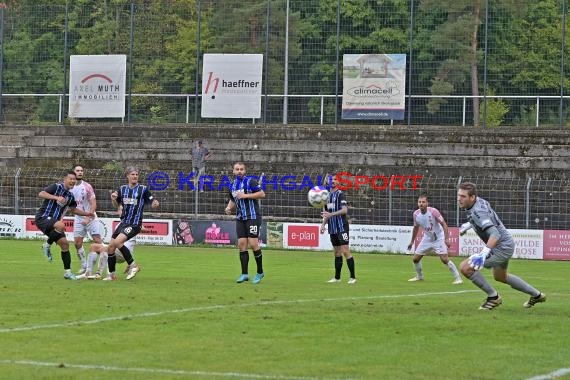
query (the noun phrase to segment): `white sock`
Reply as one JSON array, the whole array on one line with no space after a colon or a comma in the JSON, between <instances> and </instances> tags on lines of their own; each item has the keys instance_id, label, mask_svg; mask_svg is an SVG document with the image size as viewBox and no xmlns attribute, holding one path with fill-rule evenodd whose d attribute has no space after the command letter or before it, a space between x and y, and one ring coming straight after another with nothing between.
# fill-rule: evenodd
<instances>
[{"instance_id":1,"label":"white sock","mask_svg":"<svg viewBox=\"0 0 570 380\"><path fill-rule=\"evenodd\" d=\"M98 271L99 274L103 275L108 266L108 256L107 252L101 252L100 255Z\"/></svg>"},{"instance_id":2,"label":"white sock","mask_svg":"<svg viewBox=\"0 0 570 380\"><path fill-rule=\"evenodd\" d=\"M447 264L448 267L450 271L456 280L461 280L461 277L456 266L455 265L450 259Z\"/></svg>"},{"instance_id":3,"label":"white sock","mask_svg":"<svg viewBox=\"0 0 570 380\"><path fill-rule=\"evenodd\" d=\"M85 252L83 247L82 247L77 250L77 255L81 263L82 267L83 268L87 268L87 265L85 256Z\"/></svg>"},{"instance_id":4,"label":"white sock","mask_svg":"<svg viewBox=\"0 0 570 380\"><path fill-rule=\"evenodd\" d=\"M422 264L420 260L419 262L415 263L414 261L414 265L417 276L417 278L422 279L423 279L423 273Z\"/></svg>"},{"instance_id":5,"label":"white sock","mask_svg":"<svg viewBox=\"0 0 570 380\"><path fill-rule=\"evenodd\" d=\"M87 263L87 271L91 274L93 273L93 269L98 256L99 255L95 252L89 252Z\"/></svg>"}]
</instances>

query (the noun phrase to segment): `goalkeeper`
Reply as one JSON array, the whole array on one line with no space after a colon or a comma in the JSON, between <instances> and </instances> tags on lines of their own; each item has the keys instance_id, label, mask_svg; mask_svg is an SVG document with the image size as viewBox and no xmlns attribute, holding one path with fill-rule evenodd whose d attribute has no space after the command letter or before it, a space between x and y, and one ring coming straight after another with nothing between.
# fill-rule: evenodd
<instances>
[{"instance_id":1,"label":"goalkeeper","mask_svg":"<svg viewBox=\"0 0 570 380\"><path fill-rule=\"evenodd\" d=\"M492 268L495 280L509 285L514 289L530 295L530 299L522 305L527 309L537 304L546 301L546 295L535 288L519 277L507 272L508 264L515 250L515 244L512 237L488 202L477 196L477 189L475 183L465 182L459 185L457 196L458 203L461 208L466 210L469 223L473 229L486 245L479 253L472 255L460 264L461 273L487 294L487 299L478 309L483 310L491 310L502 304L502 298L479 271L483 268ZM466 229L464 224L462 230Z\"/></svg>"}]
</instances>

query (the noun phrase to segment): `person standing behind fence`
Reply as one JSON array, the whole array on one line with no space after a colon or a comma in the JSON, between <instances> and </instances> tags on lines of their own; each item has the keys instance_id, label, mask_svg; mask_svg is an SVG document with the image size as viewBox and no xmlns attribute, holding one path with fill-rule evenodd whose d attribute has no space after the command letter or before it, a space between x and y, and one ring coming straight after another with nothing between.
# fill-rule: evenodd
<instances>
[{"instance_id":1,"label":"person standing behind fence","mask_svg":"<svg viewBox=\"0 0 570 380\"><path fill-rule=\"evenodd\" d=\"M236 232L238 240L238 246L241 269L241 274L236 282L241 283L249 280L248 269L249 258L248 245L252 248L257 267L257 273L252 283L257 284L263 279L264 275L262 259L262 251L259 244L259 237L262 220L261 209L258 200L265 197L265 193L256 179L250 177L246 177L246 165L242 162L236 162L233 166L233 173L236 177L231 185L229 195L230 199L225 209L225 214L230 215L235 211L236 213Z\"/></svg>"},{"instance_id":2,"label":"person standing behind fence","mask_svg":"<svg viewBox=\"0 0 570 380\"><path fill-rule=\"evenodd\" d=\"M493 288L481 273L480 268L492 268L495 280L509 285L514 289L530 295L530 299L522 305L527 308L546 301L546 295L532 286L522 279L507 272L509 261L515 250L515 243L511 235L488 202L477 195L477 189L475 183L465 182L459 185L457 199L459 206L467 212L468 222L461 226L461 234L471 227L486 245L479 253L472 255L460 264L462 274L487 294L487 299L478 309L483 310L491 310L502 304L502 299L497 290Z\"/></svg>"},{"instance_id":3,"label":"person standing behind fence","mask_svg":"<svg viewBox=\"0 0 570 380\"><path fill-rule=\"evenodd\" d=\"M205 161L209 159L212 155L212 152L208 148L204 146L202 140L197 140L194 146L191 151L192 157L192 170L196 175L194 182L194 187L197 189L199 185L199 179L205 172ZM203 192L203 188L200 188L200 192Z\"/></svg>"},{"instance_id":4,"label":"person standing behind fence","mask_svg":"<svg viewBox=\"0 0 570 380\"><path fill-rule=\"evenodd\" d=\"M82 266L78 274L87 276L92 273L86 273L88 264L83 245L84 238L89 234L94 243L102 244L101 231L101 224L97 220L76 215L74 221L73 229L74 235L74 243L77 250L77 255L81 262ZM83 180L84 176L84 168L80 165L76 165L73 169L76 176L76 181L74 187L70 190L74 196L79 209L95 214L96 210L96 197L92 185Z\"/></svg>"},{"instance_id":5,"label":"person standing behind fence","mask_svg":"<svg viewBox=\"0 0 570 380\"><path fill-rule=\"evenodd\" d=\"M448 225L437 208L429 207L428 198L425 194L418 197L418 209L414 211L413 215L414 225L410 244L408 246L408 250L412 249L415 240L420 228L422 228L424 233L421 241L414 253L413 260L416 276L408 280L411 282L420 281L424 279L421 260L425 254L432 250L438 255L442 263L447 266L454 278L453 284L462 284L463 282L455 264L448 258L448 249L450 245Z\"/></svg>"},{"instance_id":6,"label":"person standing behind fence","mask_svg":"<svg viewBox=\"0 0 570 380\"><path fill-rule=\"evenodd\" d=\"M43 251L49 261L53 260L50 248L51 244L55 242L61 247L61 256L64 268L64 279L75 280L75 276L71 271L71 256L69 250L69 244L65 234L65 225L62 219L65 213L68 209L73 214L88 217L94 217L93 212L87 212L77 208L77 204L73 195L70 190L74 185L76 181L76 174L72 171L68 171L61 182L53 184L47 187L38 194L38 197L43 199L43 203L38 210L35 216L35 224L48 238L47 242L43 246Z\"/></svg>"}]
</instances>

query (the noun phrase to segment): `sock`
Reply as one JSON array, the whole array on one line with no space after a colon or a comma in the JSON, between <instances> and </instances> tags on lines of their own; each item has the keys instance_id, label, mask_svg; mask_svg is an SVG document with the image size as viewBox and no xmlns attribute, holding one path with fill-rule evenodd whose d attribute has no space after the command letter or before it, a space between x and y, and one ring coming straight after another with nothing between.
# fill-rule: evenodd
<instances>
[{"instance_id":1,"label":"sock","mask_svg":"<svg viewBox=\"0 0 570 380\"><path fill-rule=\"evenodd\" d=\"M127 264L130 266L134 261L134 260L130 251L124 244L119 250L123 255Z\"/></svg>"},{"instance_id":2,"label":"sock","mask_svg":"<svg viewBox=\"0 0 570 380\"><path fill-rule=\"evenodd\" d=\"M485 278L480 272L481 271L475 271L469 278L474 284L485 292L488 296L489 297L494 297L498 295L497 291L491 286Z\"/></svg>"},{"instance_id":3,"label":"sock","mask_svg":"<svg viewBox=\"0 0 570 380\"><path fill-rule=\"evenodd\" d=\"M508 274L507 277L506 283L510 285L514 289L528 294L534 297L540 296L540 291L536 289L525 281L516 275Z\"/></svg>"},{"instance_id":4,"label":"sock","mask_svg":"<svg viewBox=\"0 0 570 380\"><path fill-rule=\"evenodd\" d=\"M455 265L450 259L447 264L447 266L452 274L456 280L460 280L461 278L461 277L456 266Z\"/></svg>"},{"instance_id":5,"label":"sock","mask_svg":"<svg viewBox=\"0 0 570 380\"><path fill-rule=\"evenodd\" d=\"M71 256L69 251L63 251L62 249L61 254L62 261L63 263L64 269L69 270L71 269Z\"/></svg>"},{"instance_id":6,"label":"sock","mask_svg":"<svg viewBox=\"0 0 570 380\"><path fill-rule=\"evenodd\" d=\"M103 275L106 267L107 269L108 261L108 256L107 252L101 252L100 255L98 270L97 272L101 275Z\"/></svg>"},{"instance_id":7,"label":"sock","mask_svg":"<svg viewBox=\"0 0 570 380\"><path fill-rule=\"evenodd\" d=\"M342 256L335 256L334 267L335 265L335 277L336 279L340 279L341 275L341 271L343 263Z\"/></svg>"},{"instance_id":8,"label":"sock","mask_svg":"<svg viewBox=\"0 0 570 380\"><path fill-rule=\"evenodd\" d=\"M248 251L241 251L239 254L240 261L241 265L242 274L248 275L248 268L249 256Z\"/></svg>"},{"instance_id":9,"label":"sock","mask_svg":"<svg viewBox=\"0 0 570 380\"><path fill-rule=\"evenodd\" d=\"M116 257L113 253L113 255L108 255L108 268L109 274L114 273L116 269Z\"/></svg>"},{"instance_id":10,"label":"sock","mask_svg":"<svg viewBox=\"0 0 570 380\"><path fill-rule=\"evenodd\" d=\"M82 247L77 250L77 256L81 263L82 267L83 268L87 268L87 265L85 256L85 252L83 247Z\"/></svg>"},{"instance_id":11,"label":"sock","mask_svg":"<svg viewBox=\"0 0 570 380\"><path fill-rule=\"evenodd\" d=\"M422 279L423 279L423 271L422 262L420 261L418 262L413 262L416 273L417 278Z\"/></svg>"},{"instance_id":12,"label":"sock","mask_svg":"<svg viewBox=\"0 0 570 380\"><path fill-rule=\"evenodd\" d=\"M351 258L346 259L347 265L349 269L350 273L350 278L356 278L355 275L355 264L353 256L349 257Z\"/></svg>"},{"instance_id":13,"label":"sock","mask_svg":"<svg viewBox=\"0 0 570 380\"><path fill-rule=\"evenodd\" d=\"M93 252L89 252L87 260L87 273L88 271L91 275L93 273L93 269L95 264L95 262L97 259L97 253Z\"/></svg>"},{"instance_id":14,"label":"sock","mask_svg":"<svg viewBox=\"0 0 570 380\"><path fill-rule=\"evenodd\" d=\"M254 257L257 265L257 272L258 274L262 274L263 273L263 269L262 260L263 262L262 252L260 248L259 250L252 252L254 253Z\"/></svg>"}]
</instances>

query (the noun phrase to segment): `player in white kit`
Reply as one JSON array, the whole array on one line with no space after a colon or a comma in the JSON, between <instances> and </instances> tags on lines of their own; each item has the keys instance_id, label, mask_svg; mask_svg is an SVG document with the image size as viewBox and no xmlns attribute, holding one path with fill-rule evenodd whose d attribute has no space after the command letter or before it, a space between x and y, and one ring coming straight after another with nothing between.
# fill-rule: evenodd
<instances>
[{"instance_id":1,"label":"player in white kit","mask_svg":"<svg viewBox=\"0 0 570 380\"><path fill-rule=\"evenodd\" d=\"M87 269L87 259L83 245L84 238L89 234L94 243L102 243L101 232L101 223L95 218L83 217L76 214L74 222L74 243L77 250L77 255L81 262L81 268L78 274L81 275L85 274ZM97 205L95 193L92 186L87 182L83 180L84 174L84 168L77 164L73 169L76 175L76 185L70 190L73 194L77 204L77 208L87 212L91 212L95 213Z\"/></svg>"},{"instance_id":2,"label":"player in white kit","mask_svg":"<svg viewBox=\"0 0 570 380\"><path fill-rule=\"evenodd\" d=\"M412 248L420 228L422 228L424 232L422 239L420 243L415 250L413 260L416 276L408 280L411 282L424 280L424 278L421 260L426 253L433 251L438 255L442 263L447 266L454 278L453 284L462 284L463 282L455 264L448 258L448 248L450 244L448 227L446 221L437 209L429 206L427 195L420 195L418 199L418 210L414 211L413 216L414 224L411 241L408 247L409 252Z\"/></svg>"}]
</instances>

